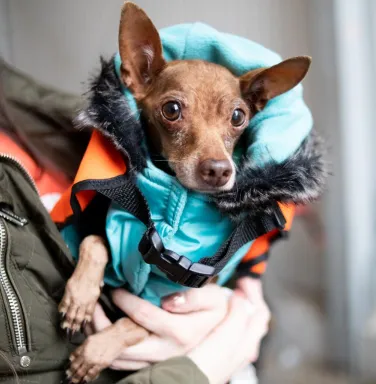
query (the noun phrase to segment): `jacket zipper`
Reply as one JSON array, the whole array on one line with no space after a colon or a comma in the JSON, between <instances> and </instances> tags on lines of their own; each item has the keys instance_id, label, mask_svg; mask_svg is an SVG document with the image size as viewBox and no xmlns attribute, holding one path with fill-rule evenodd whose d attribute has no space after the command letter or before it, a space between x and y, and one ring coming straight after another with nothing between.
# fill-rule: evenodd
<instances>
[{"instance_id":1,"label":"jacket zipper","mask_svg":"<svg viewBox=\"0 0 376 384\"><path fill-rule=\"evenodd\" d=\"M28 222L28 220L15 214L9 210L4 207L0 207L0 218L2 218L16 225L24 227Z\"/></svg>"},{"instance_id":2,"label":"jacket zipper","mask_svg":"<svg viewBox=\"0 0 376 384\"><path fill-rule=\"evenodd\" d=\"M0 153L0 159L3 159L15 166L27 180L29 183L33 188L39 196L39 192L35 182L30 174L20 162L14 157L10 155L2 153Z\"/></svg>"},{"instance_id":3,"label":"jacket zipper","mask_svg":"<svg viewBox=\"0 0 376 384\"><path fill-rule=\"evenodd\" d=\"M6 255L7 251L8 241L7 231L3 219L0 219L0 283L2 287L5 294L5 298L9 305L14 331L17 350L19 355L21 355L27 352L25 334L21 309L21 305L20 304L16 293L9 278L6 268Z\"/></svg>"},{"instance_id":4,"label":"jacket zipper","mask_svg":"<svg viewBox=\"0 0 376 384\"><path fill-rule=\"evenodd\" d=\"M4 207L0 207L0 284L2 287L5 295L5 299L8 303L10 309L11 319L14 331L17 351L20 356L27 352L26 337L22 311L20 302L8 274L6 266L6 257L9 239L7 229L4 220L19 226L25 226L28 222L26 219L15 214L11 211ZM10 155L0 153L0 158L6 161L19 170L35 191L39 195L38 189L33 179L29 173L20 162ZM30 362L27 356L23 356L20 362L21 366L27 367L30 363Z\"/></svg>"}]
</instances>

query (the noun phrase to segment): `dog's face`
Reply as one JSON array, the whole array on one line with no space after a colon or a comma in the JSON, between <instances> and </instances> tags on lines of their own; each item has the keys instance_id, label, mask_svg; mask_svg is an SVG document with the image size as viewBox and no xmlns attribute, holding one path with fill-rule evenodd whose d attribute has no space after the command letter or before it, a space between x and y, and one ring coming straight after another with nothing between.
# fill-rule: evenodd
<instances>
[{"instance_id":1,"label":"dog's face","mask_svg":"<svg viewBox=\"0 0 376 384\"><path fill-rule=\"evenodd\" d=\"M157 30L144 12L132 3L126 3L122 12L119 35L119 46L122 63L122 81L130 89L142 110L148 122L148 135L154 146L167 161L181 183L188 188L202 192L211 193L228 190L234 186L236 170L232 157L234 147L255 113L261 110L270 99L291 89L303 79L309 68L311 58L305 57L293 58L270 68L251 71L239 78L235 76L222 66L198 60L184 60L167 63L163 60L161 43Z\"/></svg>"},{"instance_id":2,"label":"dog's face","mask_svg":"<svg viewBox=\"0 0 376 384\"><path fill-rule=\"evenodd\" d=\"M144 111L149 120L150 131L162 155L168 160L169 164L182 184L189 188L205 192L230 189L234 185L235 175L235 169L232 159L232 155L235 144L248 124L250 116L249 108L241 96L239 84L239 80L223 67L201 61L176 61L166 67L156 78L153 86L141 102Z\"/></svg>"}]
</instances>

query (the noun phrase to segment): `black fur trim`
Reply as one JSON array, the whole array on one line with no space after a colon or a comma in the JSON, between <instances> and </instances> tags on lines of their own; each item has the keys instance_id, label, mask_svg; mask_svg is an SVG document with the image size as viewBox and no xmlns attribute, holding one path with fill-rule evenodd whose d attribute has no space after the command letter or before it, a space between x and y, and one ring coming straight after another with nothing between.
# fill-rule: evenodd
<instances>
[{"instance_id":1,"label":"black fur trim","mask_svg":"<svg viewBox=\"0 0 376 384\"><path fill-rule=\"evenodd\" d=\"M235 220L241 218L246 214L256 215L269 210L275 201L285 203L306 204L313 201L319 197L323 190L327 172L320 147L320 142L315 133L311 133L296 153L281 164L272 163L262 168L254 168L248 158L244 160L238 171L236 183L231 191L212 196L214 201L220 210ZM121 90L121 84L116 74L113 58L107 62L101 58L101 72L93 79L88 95L88 107L80 112L76 120L78 127L95 127L111 139L119 150L125 154L135 170L140 172L146 164L145 153L141 144L145 136L143 124L133 115Z\"/></svg>"},{"instance_id":2,"label":"black fur trim","mask_svg":"<svg viewBox=\"0 0 376 384\"><path fill-rule=\"evenodd\" d=\"M327 174L326 164L323 158L321 147L321 143L315 132L312 132L295 154L282 163L272 163L267 165L262 168L256 168L251 166L249 161L245 161L240 169L235 186L231 191L220 194L214 197L215 202L221 211L228 214L234 219L239 217L246 212L250 214L258 214L266 211L271 208L271 202L276 201L284 203L306 204L312 202L318 198L323 191Z\"/></svg>"},{"instance_id":3,"label":"black fur trim","mask_svg":"<svg viewBox=\"0 0 376 384\"><path fill-rule=\"evenodd\" d=\"M144 131L138 118L133 114L121 89L121 84L115 72L114 59L106 61L101 57L101 69L99 74L91 81L90 88L88 92L88 106L78 114L75 123L78 128L91 127L97 128L105 135L111 139L117 148L123 152L129 159L133 168L139 171L146 165L146 157L141 145L144 138Z\"/></svg>"}]
</instances>

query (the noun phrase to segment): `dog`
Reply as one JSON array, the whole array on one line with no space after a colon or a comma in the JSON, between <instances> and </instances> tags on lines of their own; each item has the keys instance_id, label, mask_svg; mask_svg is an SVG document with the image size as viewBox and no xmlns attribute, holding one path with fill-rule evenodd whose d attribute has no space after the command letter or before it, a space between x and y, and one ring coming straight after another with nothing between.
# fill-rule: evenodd
<instances>
[{"instance_id":1,"label":"dog","mask_svg":"<svg viewBox=\"0 0 376 384\"><path fill-rule=\"evenodd\" d=\"M164 159L180 183L188 189L209 195L229 191L234 187L237 169L233 159L234 148L253 117L262 110L270 100L292 89L302 81L309 70L311 59L305 56L291 58L269 68L258 68L238 77L220 65L200 60L179 60L166 63L163 57L161 41L157 30L145 12L133 3L126 2L122 10L119 31L119 52L122 60L121 79L124 86L131 92L146 120L146 134L150 147ZM109 261L109 252L105 241L101 236L89 235L81 243L78 262L73 274L67 283L64 295L58 309L63 318L62 325L69 335L82 329L91 319L101 291L106 266ZM88 382L96 378L103 369L108 368L124 348L138 343L148 335L147 331L128 318L122 318L103 331L88 337L84 343L74 351L70 357L71 364L67 374L69 380L74 383Z\"/></svg>"}]
</instances>

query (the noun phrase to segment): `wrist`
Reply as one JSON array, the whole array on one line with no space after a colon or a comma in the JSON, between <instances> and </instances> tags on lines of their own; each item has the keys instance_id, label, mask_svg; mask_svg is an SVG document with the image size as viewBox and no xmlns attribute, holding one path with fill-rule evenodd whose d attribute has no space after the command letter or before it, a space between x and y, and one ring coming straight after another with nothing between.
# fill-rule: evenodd
<instances>
[{"instance_id":1,"label":"wrist","mask_svg":"<svg viewBox=\"0 0 376 384\"><path fill-rule=\"evenodd\" d=\"M231 369L229 366L229 361L218 361L218 355L216 356L217 360L213 359L213 352L216 349L208 348L202 348L198 347L186 355L207 378L210 384L222 384L228 381L226 379Z\"/></svg>"},{"instance_id":2,"label":"wrist","mask_svg":"<svg viewBox=\"0 0 376 384\"><path fill-rule=\"evenodd\" d=\"M217 378L213 368L212 364L208 363L206 358L199 353L195 350L187 354L187 357L197 368L207 379L210 384L217 384Z\"/></svg>"},{"instance_id":3,"label":"wrist","mask_svg":"<svg viewBox=\"0 0 376 384\"><path fill-rule=\"evenodd\" d=\"M79 260L83 261L84 263L99 267L104 267L107 263L109 259L109 252L106 246L105 240L101 237L93 235L86 237L83 241L80 246L79 256Z\"/></svg>"}]
</instances>

